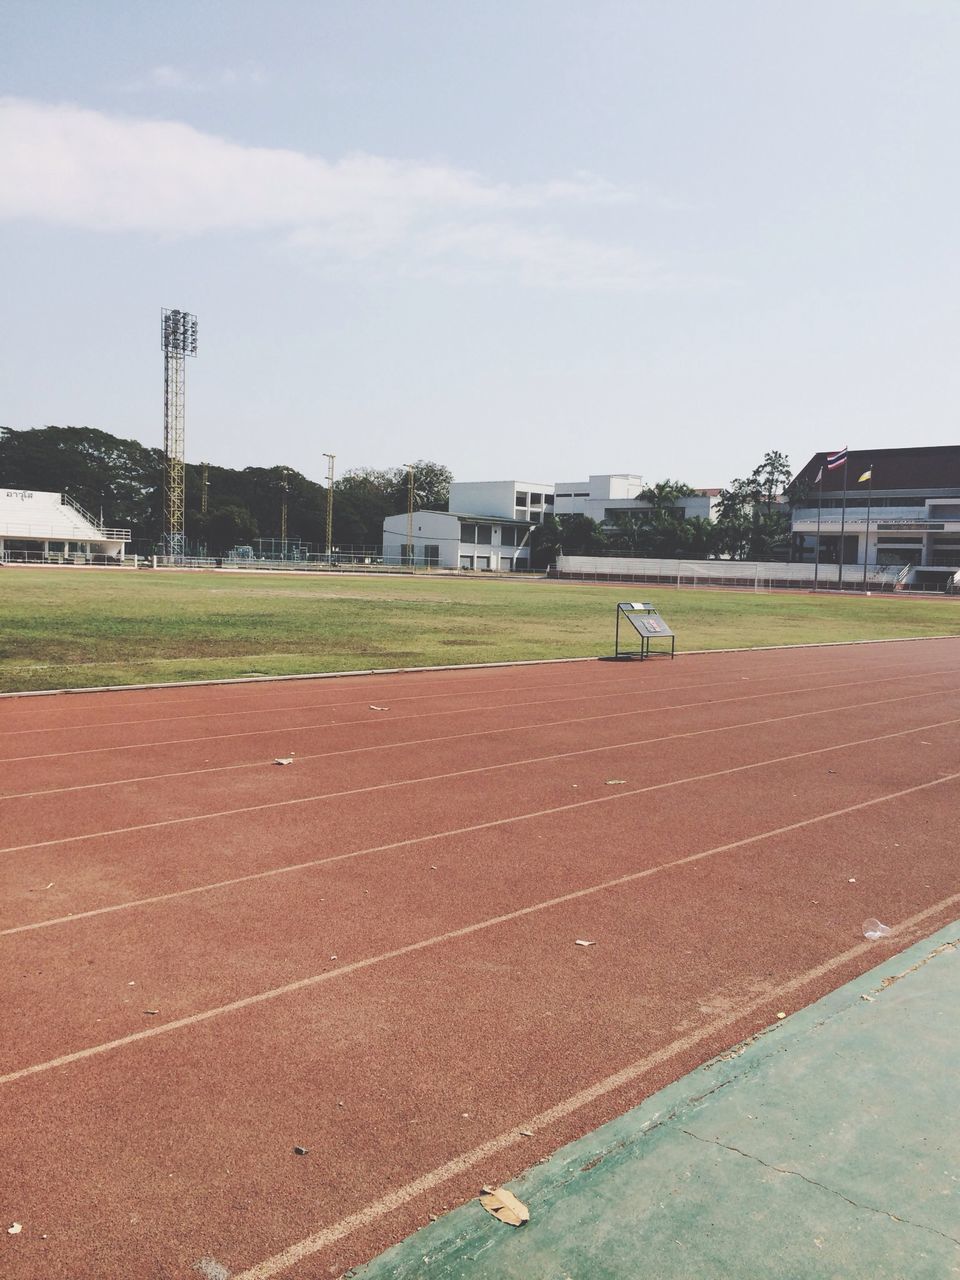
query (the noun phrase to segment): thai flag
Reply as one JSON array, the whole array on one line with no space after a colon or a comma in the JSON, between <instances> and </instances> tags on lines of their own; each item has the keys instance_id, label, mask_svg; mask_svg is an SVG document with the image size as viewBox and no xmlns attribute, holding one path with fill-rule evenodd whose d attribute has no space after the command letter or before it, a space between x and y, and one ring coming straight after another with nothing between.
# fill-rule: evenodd
<instances>
[{"instance_id":1,"label":"thai flag","mask_svg":"<svg viewBox=\"0 0 960 1280\"><path fill-rule=\"evenodd\" d=\"M826 459L826 465L828 470L832 470L845 465L847 461L847 446L833 454L827 454Z\"/></svg>"}]
</instances>

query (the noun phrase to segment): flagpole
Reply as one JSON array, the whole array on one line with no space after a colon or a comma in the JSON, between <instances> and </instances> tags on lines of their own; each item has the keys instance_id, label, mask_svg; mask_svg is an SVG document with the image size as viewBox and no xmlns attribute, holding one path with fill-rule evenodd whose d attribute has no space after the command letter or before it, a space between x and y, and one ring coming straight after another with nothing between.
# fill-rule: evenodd
<instances>
[{"instance_id":1,"label":"flagpole","mask_svg":"<svg viewBox=\"0 0 960 1280\"><path fill-rule=\"evenodd\" d=\"M842 591L843 579L844 551L845 519L845 510L847 487L847 470L848 462L845 457L843 465L843 486L842 507L838 573L838 590Z\"/></svg>"},{"instance_id":2,"label":"flagpole","mask_svg":"<svg viewBox=\"0 0 960 1280\"><path fill-rule=\"evenodd\" d=\"M868 483L868 496L865 539L864 548L863 589L866 590L869 535L872 494L872 468L873 466L872 461L869 468Z\"/></svg>"},{"instance_id":3,"label":"flagpole","mask_svg":"<svg viewBox=\"0 0 960 1280\"><path fill-rule=\"evenodd\" d=\"M820 558L821 526L822 494L822 488L824 464L820 468L818 475L818 505L816 539L814 586L814 591L818 591L818 582Z\"/></svg>"}]
</instances>

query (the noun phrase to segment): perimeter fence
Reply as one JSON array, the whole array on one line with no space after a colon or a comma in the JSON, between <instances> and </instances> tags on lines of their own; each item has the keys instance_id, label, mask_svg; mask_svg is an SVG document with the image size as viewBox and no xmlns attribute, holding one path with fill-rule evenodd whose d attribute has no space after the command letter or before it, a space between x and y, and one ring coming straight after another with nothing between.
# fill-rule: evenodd
<instances>
[{"instance_id":1,"label":"perimeter fence","mask_svg":"<svg viewBox=\"0 0 960 1280\"><path fill-rule=\"evenodd\" d=\"M582 557L560 555L549 572L552 577L585 581L664 585L680 588L732 588L760 591L799 589L890 591L901 589L912 569L910 565L867 565L865 575L863 565L843 565L842 582L839 565L755 561L659 559L615 557Z\"/></svg>"}]
</instances>

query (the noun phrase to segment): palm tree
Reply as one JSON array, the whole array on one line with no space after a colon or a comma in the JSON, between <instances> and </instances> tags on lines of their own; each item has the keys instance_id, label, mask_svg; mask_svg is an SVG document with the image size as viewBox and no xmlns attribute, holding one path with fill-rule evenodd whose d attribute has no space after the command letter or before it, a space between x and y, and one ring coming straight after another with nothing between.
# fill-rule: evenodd
<instances>
[{"instance_id":1,"label":"palm tree","mask_svg":"<svg viewBox=\"0 0 960 1280\"><path fill-rule=\"evenodd\" d=\"M638 496L640 500L649 503L653 511L661 512L674 509L680 499L695 495L695 490L685 483L668 478L642 490Z\"/></svg>"}]
</instances>

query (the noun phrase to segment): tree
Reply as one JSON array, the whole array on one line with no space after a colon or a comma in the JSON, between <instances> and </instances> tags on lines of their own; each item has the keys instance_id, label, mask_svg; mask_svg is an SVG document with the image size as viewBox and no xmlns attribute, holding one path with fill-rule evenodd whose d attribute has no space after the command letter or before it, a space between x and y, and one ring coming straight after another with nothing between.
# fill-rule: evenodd
<instances>
[{"instance_id":1,"label":"tree","mask_svg":"<svg viewBox=\"0 0 960 1280\"><path fill-rule=\"evenodd\" d=\"M603 551L608 544L605 532L594 520L584 514L574 513L557 516L546 514L541 524L535 526L530 534L531 563L534 568L547 568L560 554L575 555L592 555Z\"/></svg>"},{"instance_id":2,"label":"tree","mask_svg":"<svg viewBox=\"0 0 960 1280\"><path fill-rule=\"evenodd\" d=\"M131 528L138 549L156 548L163 530L164 452L90 428L50 426L22 431L0 427L0 476L6 484L20 488L65 492L97 518L102 510L105 524ZM279 538L281 530L281 509L286 495L288 537L319 545L326 543L327 493L325 487L286 465L238 469L209 465L208 517L201 517L202 467L196 463L185 465L185 521L188 544L205 543L211 551L223 552L230 528L241 543L259 536ZM334 542L380 546L384 516L407 510L407 468L402 466L379 470L368 467L347 473L334 484ZM414 465L414 506L447 509L451 472L441 464L419 459ZM212 517L225 512L218 522Z\"/></svg>"},{"instance_id":3,"label":"tree","mask_svg":"<svg viewBox=\"0 0 960 1280\"><path fill-rule=\"evenodd\" d=\"M612 546L633 556L671 558L686 555L706 555L712 547L712 525L709 519L685 517L683 499L696 495L697 491L686 483L668 478L642 490L638 496L648 507L621 510L615 517L615 527L610 536Z\"/></svg>"},{"instance_id":4,"label":"tree","mask_svg":"<svg viewBox=\"0 0 960 1280\"><path fill-rule=\"evenodd\" d=\"M381 543L384 517L407 511L409 500L409 467L400 466L386 469L362 468L346 471L335 486L334 519L340 541L374 545ZM412 463L414 483L413 501L415 510L446 510L449 502L449 487L452 480L452 472L443 465L422 459Z\"/></svg>"},{"instance_id":5,"label":"tree","mask_svg":"<svg viewBox=\"0 0 960 1280\"><path fill-rule=\"evenodd\" d=\"M211 555L222 555L236 546L252 543L259 535L259 527L247 507L238 505L224 505L210 512L204 517L197 517L197 528Z\"/></svg>"},{"instance_id":6,"label":"tree","mask_svg":"<svg viewBox=\"0 0 960 1280\"><path fill-rule=\"evenodd\" d=\"M412 464L414 487L414 508L421 510L447 510L449 501L449 491L453 476L451 471L443 465L420 459ZM405 467L394 468L392 490L394 501L399 503L398 510L406 510L408 505L408 483L409 469Z\"/></svg>"},{"instance_id":7,"label":"tree","mask_svg":"<svg viewBox=\"0 0 960 1280\"><path fill-rule=\"evenodd\" d=\"M562 531L558 518L552 514L546 514L541 523L534 527L530 535L531 568L545 570L555 561L562 550Z\"/></svg>"},{"instance_id":8,"label":"tree","mask_svg":"<svg viewBox=\"0 0 960 1280\"><path fill-rule=\"evenodd\" d=\"M711 519L704 517L690 517L683 522L684 542L684 553L696 559L705 559L714 554L716 549L716 527Z\"/></svg>"},{"instance_id":9,"label":"tree","mask_svg":"<svg viewBox=\"0 0 960 1280\"><path fill-rule=\"evenodd\" d=\"M788 458L780 451L768 451L759 465L745 478L734 479L728 488L721 490L718 505L717 535L719 549L734 559L770 559L782 554L789 543L790 521L783 495L791 476Z\"/></svg>"},{"instance_id":10,"label":"tree","mask_svg":"<svg viewBox=\"0 0 960 1280\"><path fill-rule=\"evenodd\" d=\"M685 483L668 478L644 489L638 495L641 500L650 504L653 510L659 512L670 509L675 508L679 500L685 497L694 496L697 491Z\"/></svg>"},{"instance_id":11,"label":"tree","mask_svg":"<svg viewBox=\"0 0 960 1280\"><path fill-rule=\"evenodd\" d=\"M4 483L13 487L66 493L97 519L102 509L104 524L115 527L131 527L136 537L158 539L162 528L162 495L163 455L160 449L151 449L134 440L121 439L94 428L50 426L22 431L0 427L0 474Z\"/></svg>"},{"instance_id":12,"label":"tree","mask_svg":"<svg viewBox=\"0 0 960 1280\"><path fill-rule=\"evenodd\" d=\"M768 515L773 514L774 507L783 495L791 481L792 475L788 458L781 451L768 451L759 465L753 471L750 478L757 496L755 500L764 504Z\"/></svg>"}]
</instances>

